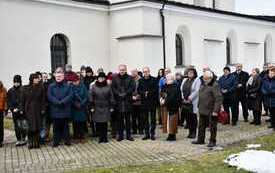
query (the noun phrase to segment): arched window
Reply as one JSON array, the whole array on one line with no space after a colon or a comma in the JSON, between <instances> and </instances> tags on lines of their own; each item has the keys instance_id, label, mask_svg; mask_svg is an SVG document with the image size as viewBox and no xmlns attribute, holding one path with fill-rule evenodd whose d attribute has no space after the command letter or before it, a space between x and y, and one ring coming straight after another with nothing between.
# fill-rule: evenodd
<instances>
[{"instance_id":1,"label":"arched window","mask_svg":"<svg viewBox=\"0 0 275 173\"><path fill-rule=\"evenodd\" d=\"M62 34L55 34L51 39L50 47L51 51L51 67L53 72L57 67L65 67L65 66L68 62L68 53L67 51L68 47L67 43L66 36Z\"/></svg>"},{"instance_id":2,"label":"arched window","mask_svg":"<svg viewBox=\"0 0 275 173\"><path fill-rule=\"evenodd\" d=\"M229 38L227 38L226 41L226 64L228 65L232 64L232 58L231 55L232 57L231 43Z\"/></svg>"},{"instance_id":3,"label":"arched window","mask_svg":"<svg viewBox=\"0 0 275 173\"><path fill-rule=\"evenodd\" d=\"M182 39L180 35L178 34L176 34L176 41L175 39L176 43L176 66L183 66L183 53L184 47L183 43L184 44Z\"/></svg>"}]
</instances>

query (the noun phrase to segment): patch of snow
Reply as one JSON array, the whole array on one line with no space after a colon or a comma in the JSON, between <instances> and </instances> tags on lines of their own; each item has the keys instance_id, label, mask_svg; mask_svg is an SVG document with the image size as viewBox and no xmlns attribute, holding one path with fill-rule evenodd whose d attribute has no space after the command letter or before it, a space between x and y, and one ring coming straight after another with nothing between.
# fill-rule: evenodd
<instances>
[{"instance_id":1,"label":"patch of snow","mask_svg":"<svg viewBox=\"0 0 275 173\"><path fill-rule=\"evenodd\" d=\"M231 166L237 167L237 169L243 169L251 172L264 173L275 173L275 153L270 152L261 150L248 150L237 154L233 154L223 161Z\"/></svg>"},{"instance_id":2,"label":"patch of snow","mask_svg":"<svg viewBox=\"0 0 275 173\"><path fill-rule=\"evenodd\" d=\"M254 149L262 147L261 146L261 144L247 144L246 147L246 149Z\"/></svg>"}]
</instances>

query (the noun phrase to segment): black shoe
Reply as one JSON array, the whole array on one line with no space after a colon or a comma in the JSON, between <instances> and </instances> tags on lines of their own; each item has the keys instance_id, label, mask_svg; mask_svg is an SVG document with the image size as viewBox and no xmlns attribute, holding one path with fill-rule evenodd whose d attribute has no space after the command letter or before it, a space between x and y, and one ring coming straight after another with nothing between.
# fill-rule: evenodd
<instances>
[{"instance_id":1,"label":"black shoe","mask_svg":"<svg viewBox=\"0 0 275 173\"><path fill-rule=\"evenodd\" d=\"M153 135L151 135L151 139L152 141L156 140L155 136Z\"/></svg>"},{"instance_id":2,"label":"black shoe","mask_svg":"<svg viewBox=\"0 0 275 173\"><path fill-rule=\"evenodd\" d=\"M266 119L268 120L264 120L267 122L271 122L271 119Z\"/></svg>"},{"instance_id":3,"label":"black shoe","mask_svg":"<svg viewBox=\"0 0 275 173\"><path fill-rule=\"evenodd\" d=\"M271 129L273 128L275 128L271 125L267 127Z\"/></svg>"},{"instance_id":4,"label":"black shoe","mask_svg":"<svg viewBox=\"0 0 275 173\"><path fill-rule=\"evenodd\" d=\"M103 143L105 141L103 139L99 139L98 143Z\"/></svg>"},{"instance_id":5,"label":"black shoe","mask_svg":"<svg viewBox=\"0 0 275 173\"><path fill-rule=\"evenodd\" d=\"M34 147L33 143L31 142L29 143L28 144L28 149L33 149Z\"/></svg>"},{"instance_id":6,"label":"black shoe","mask_svg":"<svg viewBox=\"0 0 275 173\"><path fill-rule=\"evenodd\" d=\"M134 138L130 137L128 137L127 140L130 141L134 141Z\"/></svg>"},{"instance_id":7,"label":"black shoe","mask_svg":"<svg viewBox=\"0 0 275 173\"><path fill-rule=\"evenodd\" d=\"M109 142L107 138L104 138L103 141L103 143L108 143Z\"/></svg>"},{"instance_id":8,"label":"black shoe","mask_svg":"<svg viewBox=\"0 0 275 173\"><path fill-rule=\"evenodd\" d=\"M146 136L142 138L142 140L146 140L150 139L150 136L146 135Z\"/></svg>"},{"instance_id":9,"label":"black shoe","mask_svg":"<svg viewBox=\"0 0 275 173\"><path fill-rule=\"evenodd\" d=\"M199 145L204 145L205 143L206 142L198 141L192 141L192 144Z\"/></svg>"},{"instance_id":10,"label":"black shoe","mask_svg":"<svg viewBox=\"0 0 275 173\"><path fill-rule=\"evenodd\" d=\"M212 148L216 146L216 142L210 142L207 146L207 147Z\"/></svg>"},{"instance_id":11,"label":"black shoe","mask_svg":"<svg viewBox=\"0 0 275 173\"><path fill-rule=\"evenodd\" d=\"M168 138L165 140L170 141L176 141L176 135L173 135L169 134Z\"/></svg>"},{"instance_id":12,"label":"black shoe","mask_svg":"<svg viewBox=\"0 0 275 173\"><path fill-rule=\"evenodd\" d=\"M121 137L119 137L118 136L117 141L120 142L125 139Z\"/></svg>"},{"instance_id":13,"label":"black shoe","mask_svg":"<svg viewBox=\"0 0 275 173\"><path fill-rule=\"evenodd\" d=\"M187 138L194 139L196 138L196 133L190 133L187 137Z\"/></svg>"},{"instance_id":14,"label":"black shoe","mask_svg":"<svg viewBox=\"0 0 275 173\"><path fill-rule=\"evenodd\" d=\"M166 139L166 141L170 141L171 140L171 136L170 133Z\"/></svg>"},{"instance_id":15,"label":"black shoe","mask_svg":"<svg viewBox=\"0 0 275 173\"><path fill-rule=\"evenodd\" d=\"M3 143L0 143L0 148L4 147L3 146Z\"/></svg>"},{"instance_id":16,"label":"black shoe","mask_svg":"<svg viewBox=\"0 0 275 173\"><path fill-rule=\"evenodd\" d=\"M257 122L254 121L250 122L251 125L256 124L256 123Z\"/></svg>"},{"instance_id":17,"label":"black shoe","mask_svg":"<svg viewBox=\"0 0 275 173\"><path fill-rule=\"evenodd\" d=\"M64 144L67 146L71 146L71 142L65 142Z\"/></svg>"},{"instance_id":18,"label":"black shoe","mask_svg":"<svg viewBox=\"0 0 275 173\"><path fill-rule=\"evenodd\" d=\"M236 122L232 122L232 126L237 126L237 123Z\"/></svg>"},{"instance_id":19,"label":"black shoe","mask_svg":"<svg viewBox=\"0 0 275 173\"><path fill-rule=\"evenodd\" d=\"M60 144L53 143L52 146L54 148L58 147L59 145Z\"/></svg>"}]
</instances>

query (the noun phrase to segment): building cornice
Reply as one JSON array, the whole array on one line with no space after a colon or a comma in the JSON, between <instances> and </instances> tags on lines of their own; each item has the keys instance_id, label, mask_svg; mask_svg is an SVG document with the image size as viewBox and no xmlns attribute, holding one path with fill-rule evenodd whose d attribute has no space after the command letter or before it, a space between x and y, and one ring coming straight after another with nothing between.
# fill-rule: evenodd
<instances>
[{"instance_id":1,"label":"building cornice","mask_svg":"<svg viewBox=\"0 0 275 173\"><path fill-rule=\"evenodd\" d=\"M95 0L91 1L81 0L32 0L30 1L36 2L48 4L50 4L62 6L72 7L86 9L90 10L103 11L107 12L109 11L109 7L110 3L107 1Z\"/></svg>"}]
</instances>

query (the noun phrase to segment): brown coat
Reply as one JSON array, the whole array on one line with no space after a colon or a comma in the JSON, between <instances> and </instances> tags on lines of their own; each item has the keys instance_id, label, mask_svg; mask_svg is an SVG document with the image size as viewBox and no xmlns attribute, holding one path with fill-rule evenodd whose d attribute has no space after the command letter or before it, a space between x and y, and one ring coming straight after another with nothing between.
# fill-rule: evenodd
<instances>
[{"instance_id":1,"label":"brown coat","mask_svg":"<svg viewBox=\"0 0 275 173\"><path fill-rule=\"evenodd\" d=\"M221 106L223 102L223 98L218 85L216 81L213 79L209 84L205 84L203 80L199 91L199 104L198 102L199 114L202 115L208 115L206 116L212 115L213 112L219 113Z\"/></svg>"},{"instance_id":2,"label":"brown coat","mask_svg":"<svg viewBox=\"0 0 275 173\"><path fill-rule=\"evenodd\" d=\"M29 130L35 132L35 131L39 131L41 127L41 116L42 112L45 112L46 104L45 100L46 100L44 88L42 85L32 86L28 85L23 88L23 90L21 98L21 102L20 111L23 111L26 116L27 119L29 124Z\"/></svg>"},{"instance_id":3,"label":"brown coat","mask_svg":"<svg viewBox=\"0 0 275 173\"><path fill-rule=\"evenodd\" d=\"M1 88L0 89L0 112L4 112L7 108L7 92L5 88L3 87Z\"/></svg>"}]
</instances>

